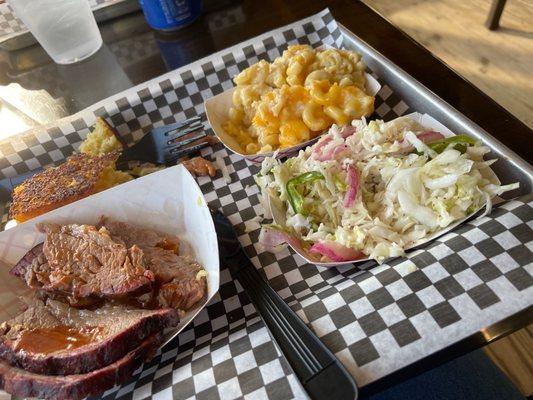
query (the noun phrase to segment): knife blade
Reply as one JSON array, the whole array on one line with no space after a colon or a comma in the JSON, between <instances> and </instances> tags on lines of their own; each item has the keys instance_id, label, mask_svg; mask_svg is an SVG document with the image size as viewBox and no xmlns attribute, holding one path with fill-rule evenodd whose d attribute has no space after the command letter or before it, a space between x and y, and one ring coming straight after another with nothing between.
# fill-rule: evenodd
<instances>
[{"instance_id":1,"label":"knife blade","mask_svg":"<svg viewBox=\"0 0 533 400\"><path fill-rule=\"evenodd\" d=\"M358 395L357 387L352 377L340 362L320 340L270 286L260 274L246 254L231 223L223 213L211 208L211 212L218 238L219 252L222 264L228 266L233 277L238 280L252 301L293 370L307 392L312 399L356 399Z\"/></svg>"}]
</instances>

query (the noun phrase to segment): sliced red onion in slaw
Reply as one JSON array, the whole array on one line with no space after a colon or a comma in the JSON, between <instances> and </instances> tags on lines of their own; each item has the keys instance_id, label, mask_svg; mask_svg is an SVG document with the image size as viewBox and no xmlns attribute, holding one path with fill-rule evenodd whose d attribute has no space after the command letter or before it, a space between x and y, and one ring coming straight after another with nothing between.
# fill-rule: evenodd
<instances>
[{"instance_id":1,"label":"sliced red onion in slaw","mask_svg":"<svg viewBox=\"0 0 533 400\"><path fill-rule=\"evenodd\" d=\"M344 152L349 150L349 148L346 144L342 144L333 149L331 159L335 159L335 158Z\"/></svg>"},{"instance_id":2,"label":"sliced red onion in slaw","mask_svg":"<svg viewBox=\"0 0 533 400\"><path fill-rule=\"evenodd\" d=\"M345 139L352 135L356 133L356 127L355 127L351 125L348 125L344 126L340 133L341 136Z\"/></svg>"},{"instance_id":3,"label":"sliced red onion in slaw","mask_svg":"<svg viewBox=\"0 0 533 400\"><path fill-rule=\"evenodd\" d=\"M442 133L434 131L427 131L420 134L416 135L418 139L427 144L436 141L444 139L445 137Z\"/></svg>"},{"instance_id":4,"label":"sliced red onion in slaw","mask_svg":"<svg viewBox=\"0 0 533 400\"><path fill-rule=\"evenodd\" d=\"M324 161L325 160L325 156L322 152L322 150L326 145L332 141L333 137L329 135L327 135L318 141L314 147L311 156L313 158L320 161Z\"/></svg>"},{"instance_id":5,"label":"sliced red onion in slaw","mask_svg":"<svg viewBox=\"0 0 533 400\"><path fill-rule=\"evenodd\" d=\"M350 149L344 142L332 148L325 152L323 150L333 139L331 132L317 143L314 148L311 157L319 161L325 161L329 160L334 159L342 153ZM340 136L345 139L352 135L356 132L356 128L350 125L346 125L348 126L344 126L340 132Z\"/></svg>"},{"instance_id":6,"label":"sliced red onion in slaw","mask_svg":"<svg viewBox=\"0 0 533 400\"><path fill-rule=\"evenodd\" d=\"M353 165L347 165L348 185L348 189L345 196L344 203L344 208L348 208L352 207L355 201L357 195L359 183L359 178L356 170Z\"/></svg>"},{"instance_id":7,"label":"sliced red onion in slaw","mask_svg":"<svg viewBox=\"0 0 533 400\"><path fill-rule=\"evenodd\" d=\"M312 260L316 259L315 255L311 254L303 248L301 240L287 232L281 228L273 225L264 225L261 230L258 241L263 248L268 251L275 252L279 250L280 246L286 243L295 249L299 253Z\"/></svg>"},{"instance_id":8,"label":"sliced red onion in slaw","mask_svg":"<svg viewBox=\"0 0 533 400\"><path fill-rule=\"evenodd\" d=\"M291 242L297 239L281 229L275 228L271 226L263 226L259 235L258 242L267 250L271 250L282 244Z\"/></svg>"},{"instance_id":9,"label":"sliced red onion in slaw","mask_svg":"<svg viewBox=\"0 0 533 400\"><path fill-rule=\"evenodd\" d=\"M427 131L417 135L415 137L425 144L431 143L440 140L444 139L446 137L442 133L434 131ZM401 143L402 147L401 153L406 153L410 152L414 150L414 146L410 144L405 138Z\"/></svg>"},{"instance_id":10,"label":"sliced red onion in slaw","mask_svg":"<svg viewBox=\"0 0 533 400\"><path fill-rule=\"evenodd\" d=\"M310 253L317 253L321 255L326 257L332 261L336 262L340 262L356 260L365 256L361 251L352 249L338 243L330 241L320 241L314 244L310 249Z\"/></svg>"}]
</instances>

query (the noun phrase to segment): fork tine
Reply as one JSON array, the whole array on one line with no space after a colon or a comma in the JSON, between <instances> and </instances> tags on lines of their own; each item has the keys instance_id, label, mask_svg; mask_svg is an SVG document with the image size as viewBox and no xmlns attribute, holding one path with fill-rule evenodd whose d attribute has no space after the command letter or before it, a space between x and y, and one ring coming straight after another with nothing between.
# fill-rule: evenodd
<instances>
[{"instance_id":1,"label":"fork tine","mask_svg":"<svg viewBox=\"0 0 533 400\"><path fill-rule=\"evenodd\" d=\"M155 129L157 129L163 134L167 135L171 132L182 128L188 126L201 120L201 116L196 116L185 120L177 122L176 123L163 126Z\"/></svg>"},{"instance_id":2,"label":"fork tine","mask_svg":"<svg viewBox=\"0 0 533 400\"><path fill-rule=\"evenodd\" d=\"M167 143L168 146L172 146L171 147L166 149L172 151L175 149L178 149L183 147L207 136L207 132L201 132L201 133L195 136L181 141L175 142L173 140L169 140Z\"/></svg>"},{"instance_id":3,"label":"fork tine","mask_svg":"<svg viewBox=\"0 0 533 400\"><path fill-rule=\"evenodd\" d=\"M165 157L165 163L169 163L174 161L184 156L198 151L206 147L210 146L209 142L206 141L194 146L189 147L175 152L170 152L168 153L168 157Z\"/></svg>"},{"instance_id":4,"label":"fork tine","mask_svg":"<svg viewBox=\"0 0 533 400\"><path fill-rule=\"evenodd\" d=\"M204 128L202 123L201 122L188 126L183 130L177 129L179 130L172 130L165 133L165 135L168 139L170 141L179 138L196 131L200 130Z\"/></svg>"}]
</instances>

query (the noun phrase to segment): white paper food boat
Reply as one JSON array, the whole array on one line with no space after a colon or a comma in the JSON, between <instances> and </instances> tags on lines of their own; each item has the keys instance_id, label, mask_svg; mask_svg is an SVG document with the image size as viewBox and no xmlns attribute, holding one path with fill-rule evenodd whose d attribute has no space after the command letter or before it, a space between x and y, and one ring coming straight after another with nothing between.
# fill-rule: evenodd
<instances>
[{"instance_id":1,"label":"white paper food boat","mask_svg":"<svg viewBox=\"0 0 533 400\"><path fill-rule=\"evenodd\" d=\"M253 154L244 154L235 138L228 134L223 127L224 123L229 120L229 111L233 104L232 98L235 87L224 92L205 101L205 110L208 121L216 136L228 150L245 158L253 162L258 163L262 162L264 158L273 156L274 152L269 152ZM286 157L297 152L301 148L308 146L317 141L323 135L320 135L312 139L287 148L279 150L277 154L277 158ZM367 73L365 73L367 81L367 85L369 92L372 96L376 96L381 88L380 84L374 77Z\"/></svg>"},{"instance_id":2,"label":"white paper food boat","mask_svg":"<svg viewBox=\"0 0 533 400\"><path fill-rule=\"evenodd\" d=\"M120 185L75 202L13 227L0 233L0 323L17 315L21 310L22 303L19 298L30 292L22 280L9 274L9 270L33 247L44 240L44 236L35 229L37 222L48 221L61 224L72 223L96 224L102 215L121 221L179 236L182 242L183 253L191 255L207 270L208 296L184 316L177 327L169 329L165 332L165 344L183 330L206 305L219 289L219 262L217 238L212 219L204 197L195 180L183 166L175 166Z\"/></svg>"},{"instance_id":3,"label":"white paper food boat","mask_svg":"<svg viewBox=\"0 0 533 400\"><path fill-rule=\"evenodd\" d=\"M405 116L412 118L426 129L442 133L446 137L456 136L452 131L435 119L427 114L421 114L416 112ZM292 249L308 263L325 267L332 267L350 264L356 264L365 262L371 260L371 258L358 259L340 262L326 262L316 261L321 257L313 258L309 257L309 254L305 252L302 247L298 247L288 244ZM436 232L406 248L406 250L422 245L431 241L441 236L450 231L470 218L474 214L480 210L478 210L466 217L453 223L447 227L441 230ZM277 225L284 226L284 222L286 214L283 203L274 199L269 199L268 205L274 221ZM501 184L495 173L489 168L485 168L480 171L485 178L496 184Z\"/></svg>"}]
</instances>

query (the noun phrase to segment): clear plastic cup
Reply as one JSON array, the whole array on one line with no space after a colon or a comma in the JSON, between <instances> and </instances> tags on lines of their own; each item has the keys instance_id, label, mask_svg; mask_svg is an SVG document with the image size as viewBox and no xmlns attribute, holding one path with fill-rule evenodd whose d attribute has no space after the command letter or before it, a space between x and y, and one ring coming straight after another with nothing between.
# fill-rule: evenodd
<instances>
[{"instance_id":1,"label":"clear plastic cup","mask_svg":"<svg viewBox=\"0 0 533 400\"><path fill-rule=\"evenodd\" d=\"M8 0L9 4L16 14L23 22L54 61L59 64L69 64L80 61L94 54L102 45L101 35L87 0Z\"/></svg>"}]
</instances>

